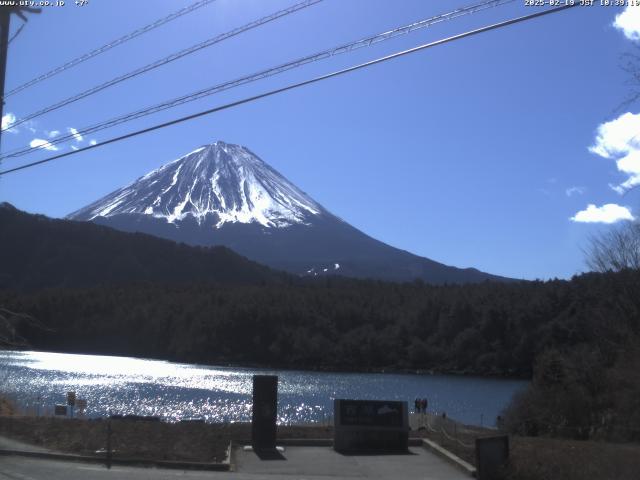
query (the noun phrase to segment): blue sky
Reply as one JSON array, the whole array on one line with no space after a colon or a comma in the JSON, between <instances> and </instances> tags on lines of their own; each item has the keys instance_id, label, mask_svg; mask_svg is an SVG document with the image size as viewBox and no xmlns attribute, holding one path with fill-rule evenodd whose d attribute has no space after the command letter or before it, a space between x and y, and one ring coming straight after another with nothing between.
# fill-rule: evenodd
<instances>
[{"instance_id":1,"label":"blue sky","mask_svg":"<svg viewBox=\"0 0 640 480\"><path fill-rule=\"evenodd\" d=\"M620 56L634 50L640 28L638 8L581 7L428 50L335 79L0 178L0 199L27 211L61 217L201 145L218 140L245 145L338 216L372 236L400 248L449 264L518 278L567 278L586 269L582 251L590 235L640 215L640 166L640 146L634 137L640 128L637 104L618 108L631 92ZM2 148L6 151L116 116L318 51L470 4L462 1L327 0L304 10L228 40L3 133ZM20 117L152 61L295 3L291 0L219 0L7 99L4 122ZM91 0L82 8L67 0L65 7L46 7L41 15L32 17L10 46L6 85L8 89L193 2L172 0ZM535 11L518 0L508 5L474 14L203 99L59 146L58 152L46 151L2 163L4 169L217 105L477 27Z\"/></svg>"}]
</instances>

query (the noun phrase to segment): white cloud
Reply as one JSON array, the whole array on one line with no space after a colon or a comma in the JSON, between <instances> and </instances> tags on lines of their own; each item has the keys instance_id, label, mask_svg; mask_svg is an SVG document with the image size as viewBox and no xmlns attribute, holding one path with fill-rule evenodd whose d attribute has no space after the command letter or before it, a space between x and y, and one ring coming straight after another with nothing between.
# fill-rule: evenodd
<instances>
[{"instance_id":1,"label":"white cloud","mask_svg":"<svg viewBox=\"0 0 640 480\"><path fill-rule=\"evenodd\" d=\"M97 144L97 141L94 139L93 139L88 143L92 146Z\"/></svg>"},{"instance_id":2,"label":"white cloud","mask_svg":"<svg viewBox=\"0 0 640 480\"><path fill-rule=\"evenodd\" d=\"M593 204L589 204L586 209L578 212L572 217L569 219L575 222L586 223L603 223L610 224L625 220L631 221L635 219L630 210L626 207L615 204L606 204L599 207Z\"/></svg>"},{"instance_id":3,"label":"white cloud","mask_svg":"<svg viewBox=\"0 0 640 480\"><path fill-rule=\"evenodd\" d=\"M640 139L636 138L640 133L640 114L633 114L628 112L623 114L616 119L602 124L598 127L596 141L594 145L589 148L591 152L599 155L605 158L612 158L621 154L627 153L640 147Z\"/></svg>"},{"instance_id":4,"label":"white cloud","mask_svg":"<svg viewBox=\"0 0 640 480\"><path fill-rule=\"evenodd\" d=\"M16 118L14 114L10 112L8 112L8 113L2 116L1 122L1 126L2 130L5 130L12 133L18 133L18 129L16 128L10 128L10 127L16 120Z\"/></svg>"},{"instance_id":5,"label":"white cloud","mask_svg":"<svg viewBox=\"0 0 640 480\"><path fill-rule=\"evenodd\" d=\"M72 127L68 127L67 129L70 134L72 134L75 139L75 141L79 143L83 141L84 139L82 135L78 132L78 130Z\"/></svg>"},{"instance_id":6,"label":"white cloud","mask_svg":"<svg viewBox=\"0 0 640 480\"><path fill-rule=\"evenodd\" d=\"M602 124L598 128L595 144L589 148L589 151L607 159L615 160L618 170L628 176L627 180L618 185L610 186L620 194L640 183L640 114L634 114L627 112L616 119Z\"/></svg>"},{"instance_id":7,"label":"white cloud","mask_svg":"<svg viewBox=\"0 0 640 480\"><path fill-rule=\"evenodd\" d=\"M70 148L75 151L79 150L79 147L72 145L71 144Z\"/></svg>"},{"instance_id":8,"label":"white cloud","mask_svg":"<svg viewBox=\"0 0 640 480\"><path fill-rule=\"evenodd\" d=\"M45 131L45 132L50 139L54 138L60 135L61 132L57 130L53 130L48 132Z\"/></svg>"},{"instance_id":9,"label":"white cloud","mask_svg":"<svg viewBox=\"0 0 640 480\"><path fill-rule=\"evenodd\" d=\"M45 149L51 151L57 151L58 149L59 148L54 145L53 145L46 140L37 138L34 138L30 143L30 147L33 148L40 148Z\"/></svg>"},{"instance_id":10,"label":"white cloud","mask_svg":"<svg viewBox=\"0 0 640 480\"><path fill-rule=\"evenodd\" d=\"M640 185L640 115L628 112L611 121L601 124L598 128L594 145L589 147L589 151L606 159L615 160L618 171L626 175L627 179L618 185L610 184L610 188L622 195L631 188ZM578 212L570 219L575 222L598 223L605 223L609 224L624 220L631 221L635 219L629 208L619 205L610 203L598 207L593 204L589 204L586 209ZM620 14L616 15L613 26L622 31L629 40L640 41L640 6L628 6ZM581 187L571 187L566 190L567 196L584 193L585 189Z\"/></svg>"},{"instance_id":11,"label":"white cloud","mask_svg":"<svg viewBox=\"0 0 640 480\"><path fill-rule=\"evenodd\" d=\"M629 40L635 41L640 40L640 6L627 6L623 12L617 15L613 23L614 27L620 29Z\"/></svg>"},{"instance_id":12,"label":"white cloud","mask_svg":"<svg viewBox=\"0 0 640 480\"><path fill-rule=\"evenodd\" d=\"M585 193L586 192L586 188L585 187L577 186L568 187L565 191L567 197L570 197L574 195L581 195Z\"/></svg>"}]
</instances>

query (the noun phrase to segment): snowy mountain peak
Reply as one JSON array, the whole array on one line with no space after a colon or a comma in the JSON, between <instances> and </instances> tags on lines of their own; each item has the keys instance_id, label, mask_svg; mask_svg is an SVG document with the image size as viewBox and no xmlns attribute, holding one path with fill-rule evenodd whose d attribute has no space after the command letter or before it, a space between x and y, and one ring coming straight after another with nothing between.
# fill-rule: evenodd
<instances>
[{"instance_id":1,"label":"snowy mountain peak","mask_svg":"<svg viewBox=\"0 0 640 480\"><path fill-rule=\"evenodd\" d=\"M295 224L307 224L310 217L325 214L324 208L249 150L241 146L218 141L199 148L147 174L128 185L69 215L68 218L80 220L93 220L99 217L110 217L123 214L143 214L175 223L192 216L200 225L209 217L217 229L226 223L256 223L266 227L285 227Z\"/></svg>"}]
</instances>

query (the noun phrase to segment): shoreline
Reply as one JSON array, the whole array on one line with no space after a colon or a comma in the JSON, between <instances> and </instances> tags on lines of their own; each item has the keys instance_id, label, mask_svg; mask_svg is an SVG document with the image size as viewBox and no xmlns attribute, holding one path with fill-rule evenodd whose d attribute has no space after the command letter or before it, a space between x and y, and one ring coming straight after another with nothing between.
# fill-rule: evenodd
<instances>
[{"instance_id":1,"label":"shoreline","mask_svg":"<svg viewBox=\"0 0 640 480\"><path fill-rule=\"evenodd\" d=\"M336 368L329 366L310 366L294 367L284 364L270 364L223 362L216 363L200 362L195 362L172 358L147 357L118 353L108 353L82 350L72 351L36 349L27 347L25 348L0 349L0 352L28 352L79 355L91 355L96 356L130 358L138 360L144 360L166 362L187 365L198 365L208 367L254 370L278 370L290 372L303 372L349 374L391 374L414 375L449 376L468 378L527 381L531 381L531 377L507 374L502 374L495 372L478 373L440 367L426 369L391 367L370 367Z\"/></svg>"}]
</instances>

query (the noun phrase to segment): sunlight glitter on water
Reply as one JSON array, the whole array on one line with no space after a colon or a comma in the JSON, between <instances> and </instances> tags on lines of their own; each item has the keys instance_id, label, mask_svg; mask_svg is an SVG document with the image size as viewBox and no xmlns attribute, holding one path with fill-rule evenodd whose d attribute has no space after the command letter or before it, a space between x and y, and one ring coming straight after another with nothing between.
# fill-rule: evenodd
<instances>
[{"instance_id":1,"label":"sunlight glitter on water","mask_svg":"<svg viewBox=\"0 0 640 480\"><path fill-rule=\"evenodd\" d=\"M177 386L188 388L197 388L238 393L251 393L251 373L244 375L236 371L217 370L213 368L199 368L193 365L179 364L163 361L111 356L83 355L76 355L42 352L29 352L29 357L25 362L34 370L54 372L62 372L76 377L78 381L92 384L103 382L112 385L116 383L154 383L158 385Z\"/></svg>"},{"instance_id":2,"label":"sunlight glitter on water","mask_svg":"<svg viewBox=\"0 0 640 480\"><path fill-rule=\"evenodd\" d=\"M252 381L253 374L273 374L279 376L278 421L282 424L331 421L334 398L348 398L408 400L410 405L415 397L429 396L430 408L469 423L479 423L482 414L486 424L491 423L516 391L527 384L521 381L435 375L333 373L301 371L285 371L194 365L124 357L33 352L0 352L0 389L12 397L22 408L31 412L49 412L56 403L65 403L65 393L72 390L88 401L87 416L94 417L116 414L128 414L157 416L167 421L198 418L210 422L233 422L250 421Z\"/></svg>"}]
</instances>

